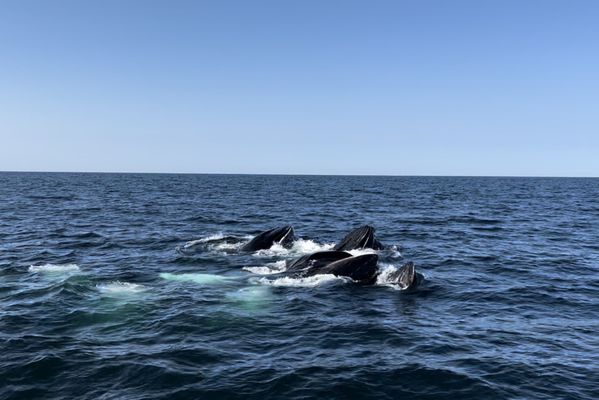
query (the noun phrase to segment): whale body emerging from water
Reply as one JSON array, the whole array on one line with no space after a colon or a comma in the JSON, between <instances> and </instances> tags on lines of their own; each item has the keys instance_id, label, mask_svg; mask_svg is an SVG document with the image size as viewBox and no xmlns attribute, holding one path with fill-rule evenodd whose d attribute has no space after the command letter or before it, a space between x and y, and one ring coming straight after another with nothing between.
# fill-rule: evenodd
<instances>
[{"instance_id":1,"label":"whale body emerging from water","mask_svg":"<svg viewBox=\"0 0 599 400\"><path fill-rule=\"evenodd\" d=\"M357 282L364 284L370 284L376 281L378 255L374 254L369 254L353 256L349 253L342 251L322 251L303 256L290 263L287 268L287 272L293 275L304 277L320 274L330 274L342 277L348 277Z\"/></svg>"},{"instance_id":2,"label":"whale body emerging from water","mask_svg":"<svg viewBox=\"0 0 599 400\"><path fill-rule=\"evenodd\" d=\"M283 226L266 231L259 234L243 246L241 248L242 251L255 251L265 249L269 249L273 244L277 243L289 248L295 239L293 227L291 226Z\"/></svg>"},{"instance_id":3,"label":"whale body emerging from water","mask_svg":"<svg viewBox=\"0 0 599 400\"><path fill-rule=\"evenodd\" d=\"M375 230L372 226L365 225L353 230L344 237L334 248L334 250L341 251L347 251L357 249L361 249L370 248L376 250L381 250L385 247L377 240L374 234Z\"/></svg>"},{"instance_id":4,"label":"whale body emerging from water","mask_svg":"<svg viewBox=\"0 0 599 400\"><path fill-rule=\"evenodd\" d=\"M330 274L342 277L347 277L361 284L372 284L376 283L379 272L377 266L378 258L378 254L366 254L354 256L344 251L322 251L300 257L292 262L287 267L287 273L293 275L302 277L311 276L319 274ZM397 285L400 289L409 291L417 288L424 279L422 275L416 272L413 262L408 262L398 269L386 277L386 283Z\"/></svg>"},{"instance_id":5,"label":"whale body emerging from water","mask_svg":"<svg viewBox=\"0 0 599 400\"><path fill-rule=\"evenodd\" d=\"M397 285L402 290L406 291L410 291L416 289L424 280L423 275L415 271L415 267L413 262L408 262L401 267L396 271L387 276L387 282Z\"/></svg>"},{"instance_id":6,"label":"whale body emerging from water","mask_svg":"<svg viewBox=\"0 0 599 400\"><path fill-rule=\"evenodd\" d=\"M343 251L321 251L302 256L291 262L287 267L287 271L307 271L311 269L319 269L331 263L342 259L351 257L351 254Z\"/></svg>"}]
</instances>

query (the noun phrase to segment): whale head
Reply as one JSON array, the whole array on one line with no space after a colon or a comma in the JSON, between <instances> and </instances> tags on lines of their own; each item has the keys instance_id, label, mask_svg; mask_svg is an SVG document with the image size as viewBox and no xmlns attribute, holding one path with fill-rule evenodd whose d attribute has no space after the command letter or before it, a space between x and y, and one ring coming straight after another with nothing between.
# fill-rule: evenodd
<instances>
[{"instance_id":1,"label":"whale head","mask_svg":"<svg viewBox=\"0 0 599 400\"><path fill-rule=\"evenodd\" d=\"M286 226L275 228L261 233L256 236L240 249L244 251L255 251L269 248L276 243L287 247L291 245L295 239L293 226Z\"/></svg>"},{"instance_id":2,"label":"whale head","mask_svg":"<svg viewBox=\"0 0 599 400\"><path fill-rule=\"evenodd\" d=\"M375 228L369 225L365 225L350 231L334 248L334 250L343 251L347 251L357 249L372 248L370 249L379 250L385 248L375 237Z\"/></svg>"},{"instance_id":3,"label":"whale head","mask_svg":"<svg viewBox=\"0 0 599 400\"><path fill-rule=\"evenodd\" d=\"M348 277L357 282L365 284L371 284L376 281L377 269L378 255L374 254L366 254L344 258L331 263L320 269L319 269L318 273L323 274L331 274L338 276Z\"/></svg>"}]
</instances>

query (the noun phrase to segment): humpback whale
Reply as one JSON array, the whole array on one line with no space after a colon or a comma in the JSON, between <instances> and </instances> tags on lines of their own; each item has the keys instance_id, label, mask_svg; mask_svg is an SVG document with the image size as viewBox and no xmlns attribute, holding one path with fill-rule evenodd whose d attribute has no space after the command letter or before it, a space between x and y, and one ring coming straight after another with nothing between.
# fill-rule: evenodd
<instances>
[{"instance_id":1,"label":"humpback whale","mask_svg":"<svg viewBox=\"0 0 599 400\"><path fill-rule=\"evenodd\" d=\"M376 283L378 255L374 254L362 254L364 255L352 256L335 261L320 268L310 270L310 275L319 274L331 274L337 276L341 276L348 277L357 282L363 284L372 284Z\"/></svg>"},{"instance_id":2,"label":"humpback whale","mask_svg":"<svg viewBox=\"0 0 599 400\"><path fill-rule=\"evenodd\" d=\"M241 248L242 251L255 251L270 248L273 244L278 243L285 247L289 247L295 239L294 234L293 226L283 226L266 231L259 234L243 246Z\"/></svg>"},{"instance_id":3,"label":"humpback whale","mask_svg":"<svg viewBox=\"0 0 599 400\"><path fill-rule=\"evenodd\" d=\"M363 284L375 284L379 273L377 266L378 258L378 254L366 254L354 256L344 251L321 251L300 257L287 265L287 273L298 276L303 277L311 276L319 274L331 274L337 276L348 277L357 282ZM386 277L385 281L391 284L398 285L401 290L412 290L419 286L424 279L423 276L415 271L414 263L408 262L398 269Z\"/></svg>"},{"instance_id":4,"label":"humpback whale","mask_svg":"<svg viewBox=\"0 0 599 400\"><path fill-rule=\"evenodd\" d=\"M334 248L334 250L341 251L346 251L358 249L370 248L376 250L381 250L385 247L375 238L374 233L375 229L371 226L365 225L353 230L344 237Z\"/></svg>"},{"instance_id":5,"label":"humpback whale","mask_svg":"<svg viewBox=\"0 0 599 400\"><path fill-rule=\"evenodd\" d=\"M304 277L320 274L331 274L337 276L348 277L355 281L365 284L370 284L376 281L378 255L374 254L369 254L353 256L349 253L341 251L322 251L300 257L287 266L287 271L293 275Z\"/></svg>"},{"instance_id":6,"label":"humpback whale","mask_svg":"<svg viewBox=\"0 0 599 400\"><path fill-rule=\"evenodd\" d=\"M423 275L415 271L415 267L413 262L408 262L401 267L395 272L389 275L387 279L392 283L396 284L403 290L413 290L422 283L424 279Z\"/></svg>"},{"instance_id":7,"label":"humpback whale","mask_svg":"<svg viewBox=\"0 0 599 400\"><path fill-rule=\"evenodd\" d=\"M321 251L306 255L305 255L291 262L287 267L287 271L304 271L310 269L317 269L325 266L333 262L346 258L351 257L351 254L343 251Z\"/></svg>"}]
</instances>

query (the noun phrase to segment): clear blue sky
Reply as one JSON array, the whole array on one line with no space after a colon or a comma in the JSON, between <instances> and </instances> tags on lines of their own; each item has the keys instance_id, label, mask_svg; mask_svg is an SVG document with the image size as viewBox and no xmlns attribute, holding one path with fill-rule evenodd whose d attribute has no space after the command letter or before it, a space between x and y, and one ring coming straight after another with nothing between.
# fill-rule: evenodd
<instances>
[{"instance_id":1,"label":"clear blue sky","mask_svg":"<svg viewBox=\"0 0 599 400\"><path fill-rule=\"evenodd\" d=\"M350 174L599 176L599 1L562 0L314 1L54 1L4 0L0 4L0 170Z\"/></svg>"}]
</instances>

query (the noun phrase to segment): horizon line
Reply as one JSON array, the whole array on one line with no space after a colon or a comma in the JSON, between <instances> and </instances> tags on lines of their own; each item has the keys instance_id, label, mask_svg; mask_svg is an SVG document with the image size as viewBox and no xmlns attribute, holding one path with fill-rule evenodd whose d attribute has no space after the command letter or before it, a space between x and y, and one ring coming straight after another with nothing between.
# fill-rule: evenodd
<instances>
[{"instance_id":1,"label":"horizon line","mask_svg":"<svg viewBox=\"0 0 599 400\"><path fill-rule=\"evenodd\" d=\"M579 175L575 176L543 175L462 175L458 174L452 175L433 174L429 175L417 174L358 174L354 173L342 174L326 174L304 173L259 173L253 172L249 173L229 172L166 172L112 171L51 171L29 170L0 170L0 173L30 173L83 174L129 174L162 175L230 175L234 176L238 175L247 176L303 176L358 177L433 177L476 178L580 178L597 179L599 176L585 176Z\"/></svg>"}]
</instances>

